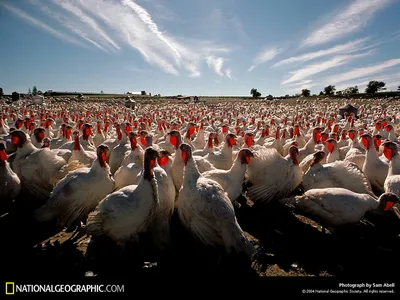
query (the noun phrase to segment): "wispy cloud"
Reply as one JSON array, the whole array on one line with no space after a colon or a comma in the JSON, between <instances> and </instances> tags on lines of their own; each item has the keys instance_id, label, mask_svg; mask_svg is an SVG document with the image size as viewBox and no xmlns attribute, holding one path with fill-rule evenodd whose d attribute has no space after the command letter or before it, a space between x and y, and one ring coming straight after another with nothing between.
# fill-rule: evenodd
<instances>
[{"instance_id":1,"label":"wispy cloud","mask_svg":"<svg viewBox=\"0 0 400 300\"><path fill-rule=\"evenodd\" d=\"M142 22L149 28L150 32L154 34L161 41L171 49L176 56L178 62L182 59L180 54L174 46L164 35L158 28L157 24L153 21L151 15L142 7L135 3L130 0L124 0L121 2L125 5L129 6L137 15Z\"/></svg>"},{"instance_id":2,"label":"wispy cloud","mask_svg":"<svg viewBox=\"0 0 400 300\"><path fill-rule=\"evenodd\" d=\"M239 18L235 15L234 14L230 16L229 20L230 22L236 30L238 36L244 40L249 40L249 37L245 31L242 23Z\"/></svg>"},{"instance_id":3,"label":"wispy cloud","mask_svg":"<svg viewBox=\"0 0 400 300\"><path fill-rule=\"evenodd\" d=\"M389 36L381 38L377 40L373 43L361 49L362 50L371 49L369 48L374 48L383 44L392 42L397 40L400 39L400 31L397 31L390 34L389 35Z\"/></svg>"},{"instance_id":4,"label":"wispy cloud","mask_svg":"<svg viewBox=\"0 0 400 300\"><path fill-rule=\"evenodd\" d=\"M210 56L209 58L208 56L207 62L208 66L212 69L213 69L215 73L222 77L224 74L222 71L222 67L224 63L224 61L222 58L218 58Z\"/></svg>"},{"instance_id":5,"label":"wispy cloud","mask_svg":"<svg viewBox=\"0 0 400 300\"><path fill-rule=\"evenodd\" d=\"M232 79L232 70L229 68L228 67L225 71L226 78L227 77L230 79Z\"/></svg>"},{"instance_id":6,"label":"wispy cloud","mask_svg":"<svg viewBox=\"0 0 400 300\"><path fill-rule=\"evenodd\" d=\"M397 91L400 85L400 81L398 78L398 80L386 82L386 86L384 86L388 89L386 90L395 90Z\"/></svg>"},{"instance_id":7,"label":"wispy cloud","mask_svg":"<svg viewBox=\"0 0 400 300\"><path fill-rule=\"evenodd\" d=\"M231 8L228 6L216 3L217 7L212 7L206 17L200 18L195 22L197 27L203 32L203 34L209 35L212 39L217 39L221 37L228 37L235 40L237 44L245 43L251 41L245 30L242 22Z\"/></svg>"},{"instance_id":8,"label":"wispy cloud","mask_svg":"<svg viewBox=\"0 0 400 300\"><path fill-rule=\"evenodd\" d=\"M123 67L125 68L124 69L138 73L143 73L147 72L146 73L151 71L150 69L140 68L133 65L127 65Z\"/></svg>"},{"instance_id":9,"label":"wispy cloud","mask_svg":"<svg viewBox=\"0 0 400 300\"><path fill-rule=\"evenodd\" d=\"M400 58L396 59L392 59L376 64L372 66L360 68L356 68L350 71L344 73L336 74L325 79L326 82L333 82L338 83L347 81L379 73L380 72L384 71L389 68L393 67L400 64Z\"/></svg>"},{"instance_id":10,"label":"wispy cloud","mask_svg":"<svg viewBox=\"0 0 400 300\"><path fill-rule=\"evenodd\" d=\"M301 80L301 81L293 83L288 84L288 85L293 86L300 86L310 84L314 81L312 80Z\"/></svg>"},{"instance_id":11,"label":"wispy cloud","mask_svg":"<svg viewBox=\"0 0 400 300\"><path fill-rule=\"evenodd\" d=\"M105 0L52 0L51 3L58 4L55 8L48 6L37 0L27 0L50 18L55 20L79 38L106 52L121 50L124 46L128 46L138 51L146 61L151 65L160 67L164 71L170 74L177 75L186 70L191 78L201 76L201 68L204 64L213 70L218 76L231 78L231 69L225 67L226 57L233 49L210 41L187 39L180 39L163 30L154 20L149 12L137 3L130 0L113 1ZM58 33L42 22L35 19L35 25L45 28L52 34ZM24 18L32 22L33 18L24 13ZM70 38L78 43L78 39ZM56 10L57 6L63 11Z\"/></svg>"},{"instance_id":12,"label":"wispy cloud","mask_svg":"<svg viewBox=\"0 0 400 300\"><path fill-rule=\"evenodd\" d=\"M201 75L201 63L206 63L221 77L220 73L214 63L208 64L207 61L211 60L224 61L220 54L232 51L227 47L223 46L207 41L195 40L188 43L188 40L181 41L177 38L160 29L145 9L130 1L124 1L123 4L102 0L79 0L79 4L85 9L101 20L115 32L123 42L135 49L141 54L148 63L159 66L163 70L168 73L175 75L179 75L179 69L184 69L188 71L190 77L197 77Z\"/></svg>"},{"instance_id":13,"label":"wispy cloud","mask_svg":"<svg viewBox=\"0 0 400 300\"><path fill-rule=\"evenodd\" d=\"M344 44L337 45L333 47L326 49L313 52L306 53L301 55L288 58L275 63L272 67L276 67L289 64L298 63L302 63L321 57L330 55L348 53L355 52L361 50L366 41L370 39L369 37L365 38L352 41L348 42Z\"/></svg>"},{"instance_id":14,"label":"wispy cloud","mask_svg":"<svg viewBox=\"0 0 400 300\"><path fill-rule=\"evenodd\" d=\"M355 0L347 7L339 12L325 24L321 26L307 37L303 43L303 45L315 45L322 44L333 41L358 31L365 27L378 11L382 9L392 2L392 0Z\"/></svg>"},{"instance_id":15,"label":"wispy cloud","mask_svg":"<svg viewBox=\"0 0 400 300\"><path fill-rule=\"evenodd\" d=\"M85 28L82 28L78 22L72 18L64 14L61 14L51 9L47 6L42 3L38 0L28 0L29 3L38 7L42 13L43 13L47 16L52 18L58 22L58 23L78 36L82 39L88 42L96 47L101 50L108 52L107 48L99 44L98 42L94 41L95 37L91 37L89 33L86 32Z\"/></svg>"},{"instance_id":16,"label":"wispy cloud","mask_svg":"<svg viewBox=\"0 0 400 300\"><path fill-rule=\"evenodd\" d=\"M288 87L290 87L287 91L287 92L294 93L299 93L301 90L306 89L310 89L315 86L319 86L320 84L311 80L302 80L302 81L290 84L288 84Z\"/></svg>"},{"instance_id":17,"label":"wispy cloud","mask_svg":"<svg viewBox=\"0 0 400 300\"><path fill-rule=\"evenodd\" d=\"M95 33L97 35L101 38L102 38L107 42L112 45L115 49L119 50L121 49L119 45L115 42L113 40L107 33L104 32L96 22L96 21L86 14L82 10L68 2L61 0L53 0L54 2L63 8L77 17L78 17L81 22L89 26Z\"/></svg>"},{"instance_id":18,"label":"wispy cloud","mask_svg":"<svg viewBox=\"0 0 400 300\"><path fill-rule=\"evenodd\" d=\"M58 38L61 40L78 45L83 46L85 45L75 38L59 31L47 25L41 21L29 15L20 9L4 3L0 1L0 5L2 6L19 17L25 21L29 22L37 27Z\"/></svg>"},{"instance_id":19,"label":"wispy cloud","mask_svg":"<svg viewBox=\"0 0 400 300\"><path fill-rule=\"evenodd\" d=\"M173 11L171 9L168 5L168 0L136 0L139 4L143 2L144 3L151 6L152 9L154 13L155 18L159 20L166 21L171 21L178 22L181 20L177 14Z\"/></svg>"},{"instance_id":20,"label":"wispy cloud","mask_svg":"<svg viewBox=\"0 0 400 300\"><path fill-rule=\"evenodd\" d=\"M374 53L374 50L372 50L367 52L353 55L348 55L336 56L331 59L327 61L322 62L310 65L298 70L290 72L291 76L280 84L284 85L305 79L312 75L343 65L352 61L356 59L370 55Z\"/></svg>"},{"instance_id":21,"label":"wispy cloud","mask_svg":"<svg viewBox=\"0 0 400 300\"><path fill-rule=\"evenodd\" d=\"M301 92L303 89L307 89L311 91L311 94L317 93L316 92L312 90L314 86L319 85L317 84L314 85L307 85L301 86L295 89L296 88L293 88L285 90L285 94L301 94Z\"/></svg>"},{"instance_id":22,"label":"wispy cloud","mask_svg":"<svg viewBox=\"0 0 400 300\"><path fill-rule=\"evenodd\" d=\"M307 84L304 84L300 86L300 90L305 89L310 89L315 86L317 86L320 84L318 83L311 83Z\"/></svg>"},{"instance_id":23,"label":"wispy cloud","mask_svg":"<svg viewBox=\"0 0 400 300\"><path fill-rule=\"evenodd\" d=\"M271 48L267 48L262 51L258 54L254 60L253 64L248 70L248 72L250 72L259 65L271 60L272 60L279 54L284 50L281 48L273 47Z\"/></svg>"},{"instance_id":24,"label":"wispy cloud","mask_svg":"<svg viewBox=\"0 0 400 300\"><path fill-rule=\"evenodd\" d=\"M400 73L395 73L393 74L388 74L373 76L375 77L371 80L384 81L385 82L388 89L393 88L397 88L400 84ZM369 77L368 79L355 81L355 80L345 82L338 85L336 85L336 90L343 90L351 86L358 86L361 92L362 91L364 87L365 88L371 79Z\"/></svg>"}]
</instances>

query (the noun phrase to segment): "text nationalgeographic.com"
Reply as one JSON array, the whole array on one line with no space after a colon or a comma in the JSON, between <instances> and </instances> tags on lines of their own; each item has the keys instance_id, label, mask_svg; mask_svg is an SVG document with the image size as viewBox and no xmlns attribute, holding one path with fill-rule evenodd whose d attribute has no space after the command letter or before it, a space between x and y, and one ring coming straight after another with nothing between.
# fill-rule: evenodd
<instances>
[{"instance_id":1,"label":"text nationalgeographic.com","mask_svg":"<svg viewBox=\"0 0 400 300\"><path fill-rule=\"evenodd\" d=\"M47 284L16 284L13 282L6 282L6 287L5 291L6 295L12 295L16 293L49 293L70 292L74 293L97 292L111 292L113 293L124 292L124 285L114 285L92 284L53 284L55 285Z\"/></svg>"}]
</instances>

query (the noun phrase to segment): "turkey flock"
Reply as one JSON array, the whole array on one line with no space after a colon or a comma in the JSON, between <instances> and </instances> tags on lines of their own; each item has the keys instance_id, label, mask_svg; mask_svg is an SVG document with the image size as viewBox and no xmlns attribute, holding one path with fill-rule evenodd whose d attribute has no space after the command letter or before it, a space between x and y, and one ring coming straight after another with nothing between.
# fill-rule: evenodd
<instances>
[{"instance_id":1,"label":"turkey flock","mask_svg":"<svg viewBox=\"0 0 400 300\"><path fill-rule=\"evenodd\" d=\"M229 255L239 254L250 260L258 251L242 228L238 213L245 208L273 210L277 205L313 220L335 238L340 239L340 228L364 221L367 213L372 214L377 222L374 226L380 226L390 219L395 226L399 226L400 212L400 158L399 153L400 107L398 102L362 101L354 100L358 113L339 115L339 108L346 102L342 100L299 100L295 103L242 101L207 104L185 104L161 101L157 104L140 104L133 110L122 105L110 105L105 102L66 103L54 101L49 105L28 105L22 100L10 104L0 103L0 211L1 219L12 211L23 210L41 227L56 226L60 231L73 232L68 242L78 245L90 239L103 238L123 250L130 244L141 245L143 236L160 252L169 250L171 243L171 218L176 217L184 231L196 242L210 249L217 249Z\"/></svg>"}]
</instances>

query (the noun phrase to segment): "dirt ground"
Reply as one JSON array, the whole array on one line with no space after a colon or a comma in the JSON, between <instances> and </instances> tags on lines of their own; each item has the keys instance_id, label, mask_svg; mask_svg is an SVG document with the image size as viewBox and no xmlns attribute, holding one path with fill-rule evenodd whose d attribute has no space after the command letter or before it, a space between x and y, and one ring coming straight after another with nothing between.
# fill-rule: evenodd
<instances>
[{"instance_id":1,"label":"dirt ground","mask_svg":"<svg viewBox=\"0 0 400 300\"><path fill-rule=\"evenodd\" d=\"M0 233L3 249L7 258L2 273L11 276L42 276L79 278L89 274L100 277L117 276L128 276L142 272L153 273L182 271L189 275L201 272L211 274L222 274L249 278L267 276L383 276L393 271L397 273L400 267L399 260L394 258L400 249L400 230L399 221L388 216L384 220L366 216L373 225L367 221L344 229L339 237L333 237L328 231L324 233L322 227L309 219L291 212L288 208L273 203L265 207L257 207L243 197L242 206L237 212L237 217L241 226L258 251L251 261L239 256L229 256L217 250L206 249L194 241L181 226L175 214L171 221L172 244L170 249L161 253L153 249L144 236L140 247L133 245L123 252L107 241L99 239L89 241L87 236L78 246L67 241L71 234L49 225L37 225L32 218L32 210L35 206L29 198L18 199L9 213L0 217Z\"/></svg>"}]
</instances>

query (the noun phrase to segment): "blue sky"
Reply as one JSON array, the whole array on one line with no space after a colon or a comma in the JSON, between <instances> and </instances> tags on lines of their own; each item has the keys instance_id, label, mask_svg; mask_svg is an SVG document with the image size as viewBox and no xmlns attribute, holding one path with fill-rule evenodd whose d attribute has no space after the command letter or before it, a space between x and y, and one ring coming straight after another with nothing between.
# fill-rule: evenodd
<instances>
[{"instance_id":1,"label":"blue sky","mask_svg":"<svg viewBox=\"0 0 400 300\"><path fill-rule=\"evenodd\" d=\"M25 92L34 85L43 90L118 93L145 90L154 94L171 95L248 95L251 88L256 88L264 95L271 94L275 96L299 93L304 88L309 88L312 93L319 93L324 86L332 84L339 90L357 84L362 91L369 80L384 80L389 90L396 89L400 84L400 0L219 0L0 0L0 85L6 94L14 91Z\"/></svg>"}]
</instances>

